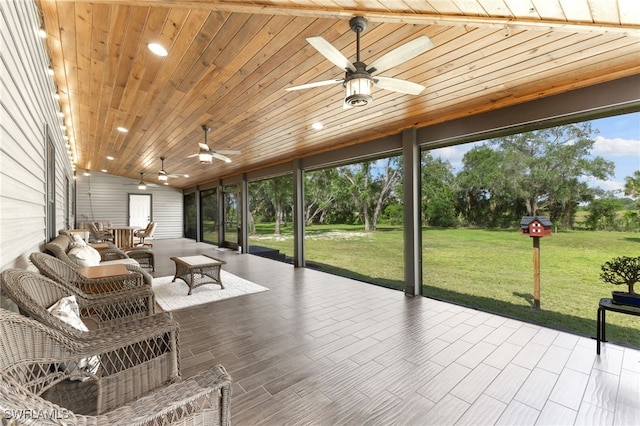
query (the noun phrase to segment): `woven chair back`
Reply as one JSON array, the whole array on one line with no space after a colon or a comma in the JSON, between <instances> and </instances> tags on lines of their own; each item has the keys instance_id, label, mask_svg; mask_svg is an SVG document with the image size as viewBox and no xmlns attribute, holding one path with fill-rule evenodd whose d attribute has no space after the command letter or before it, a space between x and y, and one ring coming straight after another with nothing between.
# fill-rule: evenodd
<instances>
[{"instance_id":1,"label":"woven chair back","mask_svg":"<svg viewBox=\"0 0 640 426\"><path fill-rule=\"evenodd\" d=\"M74 351L80 350L79 346L70 339L40 323L17 313L0 308L0 345L3 349L0 353L0 371L17 382L32 393L38 395L54 384L69 377L61 366L64 361L70 359L70 354Z\"/></svg>"},{"instance_id":2,"label":"woven chair back","mask_svg":"<svg viewBox=\"0 0 640 426\"><path fill-rule=\"evenodd\" d=\"M66 282L70 284L83 281L82 275L77 272L74 267L61 260L54 256L39 252L34 252L30 255L30 259L40 273L57 282Z\"/></svg>"},{"instance_id":3,"label":"woven chair back","mask_svg":"<svg viewBox=\"0 0 640 426\"><path fill-rule=\"evenodd\" d=\"M11 268L2 272L1 277L3 291L16 303L22 313L39 320L71 335L80 335L81 332L50 313L47 308L62 298L73 295L73 293L63 285L48 278L38 273L21 269Z\"/></svg>"}]
</instances>

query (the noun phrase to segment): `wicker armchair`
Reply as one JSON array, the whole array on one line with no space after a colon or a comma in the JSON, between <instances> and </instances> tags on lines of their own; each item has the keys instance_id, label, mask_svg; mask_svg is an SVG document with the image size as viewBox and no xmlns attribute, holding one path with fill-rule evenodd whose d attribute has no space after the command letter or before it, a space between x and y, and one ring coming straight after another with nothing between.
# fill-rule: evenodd
<instances>
[{"instance_id":1,"label":"wicker armchair","mask_svg":"<svg viewBox=\"0 0 640 426\"><path fill-rule=\"evenodd\" d=\"M9 269L2 272L0 277L2 284L2 292L15 302L22 313L40 320L43 316L50 317L44 311L60 299L71 295L75 296L79 306L82 319L85 323L91 323L96 329L127 322L135 319L147 317L155 314L155 295L149 287L138 287L123 289L113 293L93 294L86 294L76 287L48 279L43 275L20 269Z\"/></svg>"},{"instance_id":2,"label":"wicker armchair","mask_svg":"<svg viewBox=\"0 0 640 426\"><path fill-rule=\"evenodd\" d=\"M155 388L179 378L179 350L178 339L179 325L173 319L169 312L126 321L116 325L108 326L89 331L82 331L66 323L49 312L46 308L58 300L53 300L54 291L37 291L38 286L62 289L57 283L35 272L17 269L8 269L1 274L3 291L13 298L21 311L78 345L89 347L100 345L100 364L101 384L96 393L86 389L87 396L94 394L97 401L97 413L114 408ZM89 400L80 405L69 408L82 413L94 413L87 408ZM115 382L123 381L126 385L119 394L114 391ZM92 313L94 306L79 304L81 311ZM68 407L68 400L53 400L58 404ZM63 297L71 295L68 292L60 291ZM19 287L32 291L18 292ZM101 314L110 312L105 309L100 309Z\"/></svg>"},{"instance_id":3,"label":"wicker armchair","mask_svg":"<svg viewBox=\"0 0 640 426\"><path fill-rule=\"evenodd\" d=\"M15 313L0 309L0 346L11 350L0 350L0 409L3 424L50 425L165 425L169 424L196 425L218 425L227 426L229 422L229 403L231 391L231 378L221 365L213 367L185 380L178 380L170 385L150 388L150 392L137 399L143 392L134 392L154 370L150 369L131 375L126 369L109 377L102 369L98 374L87 374L88 380L74 383L68 379L76 371L68 367L81 358L92 355L102 356L112 350L111 344L105 345L100 341L89 343L76 342L36 321ZM107 406L100 415L82 414L74 407L81 407L88 399L94 406L97 398L98 406ZM122 402L119 407L107 402L115 395L123 395Z\"/></svg>"},{"instance_id":4,"label":"wicker armchair","mask_svg":"<svg viewBox=\"0 0 640 426\"><path fill-rule=\"evenodd\" d=\"M70 265L53 256L39 252L35 252L30 255L30 260L40 273L55 281L68 284L78 288L85 293L91 294L118 291L128 288L139 287L145 286L150 288L151 284L152 278L146 278L142 272L142 268L138 265L133 265L125 264L124 267L128 270L128 274L124 275L94 279L88 278L76 271L76 267ZM147 271L143 272L150 277Z\"/></svg>"}]
</instances>

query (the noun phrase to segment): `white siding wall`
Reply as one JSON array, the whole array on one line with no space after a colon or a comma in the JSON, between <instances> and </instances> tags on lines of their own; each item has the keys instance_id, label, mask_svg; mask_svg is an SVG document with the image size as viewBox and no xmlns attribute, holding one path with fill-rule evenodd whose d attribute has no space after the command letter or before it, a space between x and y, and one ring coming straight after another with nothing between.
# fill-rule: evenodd
<instances>
[{"instance_id":1,"label":"white siding wall","mask_svg":"<svg viewBox=\"0 0 640 426\"><path fill-rule=\"evenodd\" d=\"M87 178L79 170L76 181L77 187L77 221L84 221L92 220L99 221L110 221L114 225L128 225L128 194L152 194L152 220L158 222L153 239L179 238L183 237L183 224L182 191L164 185L148 186L146 190L138 190L137 185L138 181L104 173L92 173Z\"/></svg>"},{"instance_id":2,"label":"white siding wall","mask_svg":"<svg viewBox=\"0 0 640 426\"><path fill-rule=\"evenodd\" d=\"M40 250L46 239L45 196L46 192L45 135L47 126L55 147L56 228L64 228L65 178L72 179L71 163L67 154L61 120L58 116L59 106L53 97L55 86L52 79L46 72L49 62L43 42L37 35L40 22L34 2L22 0L4 1L0 2L0 203L0 269L11 267L28 267L28 255L33 251Z\"/></svg>"}]
</instances>

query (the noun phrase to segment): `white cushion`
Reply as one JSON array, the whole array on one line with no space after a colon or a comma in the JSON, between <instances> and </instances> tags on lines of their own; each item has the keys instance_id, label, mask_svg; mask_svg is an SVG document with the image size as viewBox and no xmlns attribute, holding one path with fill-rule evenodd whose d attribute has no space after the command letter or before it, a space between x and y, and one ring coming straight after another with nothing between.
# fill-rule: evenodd
<instances>
[{"instance_id":1,"label":"white cushion","mask_svg":"<svg viewBox=\"0 0 640 426\"><path fill-rule=\"evenodd\" d=\"M88 331L88 329L82 320L79 314L79 309L75 295L72 295L59 300L47 309L51 314L62 321L81 331ZM70 372L76 371L78 369L91 373L96 374L99 368L100 360L98 356L94 356L81 359L78 363L72 362L66 364L65 369ZM86 380L91 378L83 374L76 375L71 374L70 380Z\"/></svg>"},{"instance_id":2,"label":"white cushion","mask_svg":"<svg viewBox=\"0 0 640 426\"><path fill-rule=\"evenodd\" d=\"M69 246L70 248L81 247L79 248L86 247L87 247L87 243L77 234L72 234L72 241Z\"/></svg>"},{"instance_id":3,"label":"white cushion","mask_svg":"<svg viewBox=\"0 0 640 426\"><path fill-rule=\"evenodd\" d=\"M82 247L74 247L69 250L67 254L71 260L80 266L84 267L95 266L100 265L101 257L99 252L91 246L86 245Z\"/></svg>"}]
</instances>

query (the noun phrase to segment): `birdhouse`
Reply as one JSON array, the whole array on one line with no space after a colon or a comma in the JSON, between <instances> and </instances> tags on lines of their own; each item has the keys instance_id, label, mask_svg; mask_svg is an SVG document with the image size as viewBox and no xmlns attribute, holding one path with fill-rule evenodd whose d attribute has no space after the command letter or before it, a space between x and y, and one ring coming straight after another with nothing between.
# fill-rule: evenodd
<instances>
[{"instance_id":1,"label":"birdhouse","mask_svg":"<svg viewBox=\"0 0 640 426\"><path fill-rule=\"evenodd\" d=\"M521 230L521 235L528 235L532 237L538 237L551 236L551 231L552 223L547 217L543 216L524 216L521 220L520 224Z\"/></svg>"}]
</instances>

